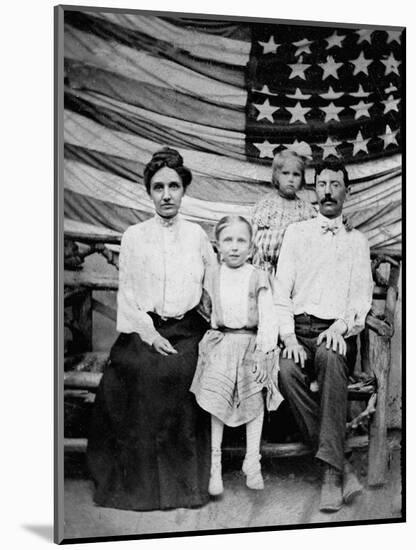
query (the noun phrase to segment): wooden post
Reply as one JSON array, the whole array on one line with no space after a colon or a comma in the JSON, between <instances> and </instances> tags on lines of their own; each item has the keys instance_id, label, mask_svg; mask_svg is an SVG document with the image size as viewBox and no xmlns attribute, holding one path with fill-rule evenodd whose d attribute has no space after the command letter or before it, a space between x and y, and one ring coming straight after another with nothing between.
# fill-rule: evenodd
<instances>
[{"instance_id":1,"label":"wooden post","mask_svg":"<svg viewBox=\"0 0 416 550\"><path fill-rule=\"evenodd\" d=\"M386 480L387 454L388 453L387 432L387 411L388 379L391 357L391 339L388 337L383 337L370 330L367 332L368 340L369 362L376 377L377 381L377 401L376 410L370 423L368 459L368 485L375 486L384 484Z\"/></svg>"},{"instance_id":2,"label":"wooden post","mask_svg":"<svg viewBox=\"0 0 416 550\"><path fill-rule=\"evenodd\" d=\"M388 453L387 432L387 412L388 380L391 362L391 340L394 330L394 316L397 299L397 284L399 276L400 266L399 262L392 262L390 272L384 315L384 321L377 321L373 319L368 325L372 328L366 329L363 336L366 368L370 367L377 379L377 404L375 413L370 424L368 463L368 485L373 486L385 484Z\"/></svg>"}]
</instances>

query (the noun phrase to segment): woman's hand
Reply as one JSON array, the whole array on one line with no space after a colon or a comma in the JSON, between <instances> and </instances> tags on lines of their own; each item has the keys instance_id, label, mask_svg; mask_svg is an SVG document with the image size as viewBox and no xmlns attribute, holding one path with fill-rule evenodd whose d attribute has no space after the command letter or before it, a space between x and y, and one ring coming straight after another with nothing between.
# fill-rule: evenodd
<instances>
[{"instance_id":1,"label":"woman's hand","mask_svg":"<svg viewBox=\"0 0 416 550\"><path fill-rule=\"evenodd\" d=\"M266 381L268 373L266 366L265 355L262 351L256 350L253 359L254 359L253 372L256 383L262 384Z\"/></svg>"},{"instance_id":2,"label":"woman's hand","mask_svg":"<svg viewBox=\"0 0 416 550\"><path fill-rule=\"evenodd\" d=\"M176 354L178 353L176 349L172 346L168 340L160 335L155 338L152 344L153 348L160 354L166 356L172 354Z\"/></svg>"}]
</instances>

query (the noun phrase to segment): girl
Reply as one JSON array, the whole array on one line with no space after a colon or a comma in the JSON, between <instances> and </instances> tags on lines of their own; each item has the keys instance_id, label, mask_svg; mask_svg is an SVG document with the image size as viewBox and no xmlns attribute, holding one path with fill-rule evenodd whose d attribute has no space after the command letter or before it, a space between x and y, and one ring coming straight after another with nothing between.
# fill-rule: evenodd
<instances>
[{"instance_id":1,"label":"girl","mask_svg":"<svg viewBox=\"0 0 416 550\"><path fill-rule=\"evenodd\" d=\"M305 185L305 159L292 150L283 150L275 155L272 165L272 183L274 190L256 204L252 214L254 241L253 265L264 270L274 277L283 236L288 226L292 223L309 219L317 215L317 210L309 203L299 198L298 193Z\"/></svg>"},{"instance_id":2,"label":"girl","mask_svg":"<svg viewBox=\"0 0 416 550\"><path fill-rule=\"evenodd\" d=\"M228 216L221 219L216 227L215 234L221 263L206 273L204 288L211 302L211 328L200 343L198 364L191 388L199 405L211 414L211 469L208 492L216 497L224 491L221 473L221 448L224 424L231 427L246 424L247 448L243 466L247 487L260 490L264 487L260 464L260 442L264 412L262 389L265 385L269 389L268 408L276 409L282 399L277 389L277 356L275 350L277 342L277 326L271 291L266 274L246 262L250 253L252 244L252 229L250 223L242 216Z\"/></svg>"}]
</instances>

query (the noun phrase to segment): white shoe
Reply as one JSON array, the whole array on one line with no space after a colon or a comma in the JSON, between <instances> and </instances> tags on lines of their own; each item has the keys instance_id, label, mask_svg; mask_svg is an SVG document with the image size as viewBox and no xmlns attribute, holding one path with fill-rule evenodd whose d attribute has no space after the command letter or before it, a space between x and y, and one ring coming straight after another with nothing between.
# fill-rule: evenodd
<instances>
[{"instance_id":1,"label":"white shoe","mask_svg":"<svg viewBox=\"0 0 416 550\"><path fill-rule=\"evenodd\" d=\"M220 496L223 492L222 470L221 459L221 451L213 451L211 455L211 467L208 491L211 496Z\"/></svg>"},{"instance_id":2,"label":"white shoe","mask_svg":"<svg viewBox=\"0 0 416 550\"><path fill-rule=\"evenodd\" d=\"M261 468L260 463L261 455L246 455L243 463L242 470L246 477L246 486L253 490L264 490L264 481L261 472Z\"/></svg>"}]
</instances>

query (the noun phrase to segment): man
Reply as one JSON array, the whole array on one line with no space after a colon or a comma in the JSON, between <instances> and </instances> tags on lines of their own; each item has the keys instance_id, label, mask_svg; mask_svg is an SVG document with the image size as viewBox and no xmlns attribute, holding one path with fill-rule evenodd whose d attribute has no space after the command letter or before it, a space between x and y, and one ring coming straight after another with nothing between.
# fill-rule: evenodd
<instances>
[{"instance_id":1,"label":"man","mask_svg":"<svg viewBox=\"0 0 416 550\"><path fill-rule=\"evenodd\" d=\"M320 509L327 512L339 510L344 502L350 502L362 489L344 454L347 406L347 390L349 370L353 368L356 351L356 336L364 327L366 316L371 306L373 284L368 243L364 235L355 230L347 231L342 222L343 205L349 193L348 172L340 162L325 162L316 169L315 183L320 213L316 218L292 224L287 228L283 241L277 268L275 292L280 337L284 344L279 375L281 392L288 401L302 434L315 450L315 455L324 465Z\"/></svg>"}]
</instances>

